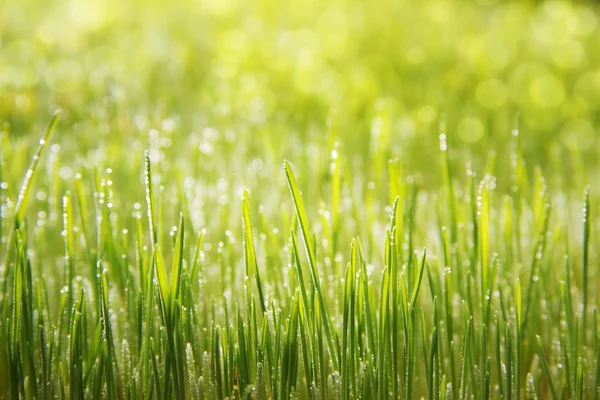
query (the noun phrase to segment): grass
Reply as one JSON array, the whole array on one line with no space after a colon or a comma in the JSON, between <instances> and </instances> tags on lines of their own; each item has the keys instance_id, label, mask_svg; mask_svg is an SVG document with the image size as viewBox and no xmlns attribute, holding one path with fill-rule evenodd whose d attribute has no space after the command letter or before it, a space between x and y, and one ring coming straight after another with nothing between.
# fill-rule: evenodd
<instances>
[{"instance_id":1,"label":"grass","mask_svg":"<svg viewBox=\"0 0 600 400\"><path fill-rule=\"evenodd\" d=\"M597 399L600 392L600 339L598 315L598 167L598 6L592 3L430 0L417 4L402 1L376 6L352 0L319 3L203 1L166 8L157 1L47 3L25 0L0 6L0 261L0 398L218 399L352 398L459 399Z\"/></svg>"}]
</instances>

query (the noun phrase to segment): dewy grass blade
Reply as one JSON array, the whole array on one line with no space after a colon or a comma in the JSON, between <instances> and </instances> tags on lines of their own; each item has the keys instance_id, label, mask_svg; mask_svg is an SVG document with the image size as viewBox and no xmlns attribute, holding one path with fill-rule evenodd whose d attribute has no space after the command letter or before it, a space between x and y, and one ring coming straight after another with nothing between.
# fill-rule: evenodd
<instances>
[{"instance_id":1,"label":"dewy grass blade","mask_svg":"<svg viewBox=\"0 0 600 400\"><path fill-rule=\"evenodd\" d=\"M332 191L331 198L331 225L332 239L331 252L332 258L334 258L338 250L338 244L340 229L340 221L339 217L341 193L342 172L341 157L339 153L339 143L336 144L331 153L331 163L330 167Z\"/></svg>"},{"instance_id":2,"label":"dewy grass blade","mask_svg":"<svg viewBox=\"0 0 600 400\"><path fill-rule=\"evenodd\" d=\"M594 385L592 388L592 390L594 394L593 396L594 400L597 400L599 396L600 392L600 335L595 338L597 344L596 355L595 366L595 370Z\"/></svg>"},{"instance_id":3,"label":"dewy grass blade","mask_svg":"<svg viewBox=\"0 0 600 400\"><path fill-rule=\"evenodd\" d=\"M75 190L79 212L80 225L82 233L82 241L87 253L87 257L92 268L95 268L95 257L91 248L93 242L91 237L89 235L89 224L88 209L82 175L78 173L75 178ZM97 278L94 273L92 277L94 281L94 286L97 287Z\"/></svg>"},{"instance_id":4,"label":"dewy grass blade","mask_svg":"<svg viewBox=\"0 0 600 400\"><path fill-rule=\"evenodd\" d=\"M583 363L583 359L580 357L578 360L577 366L576 377L576 388L575 399L577 400L581 400L583 399L585 395L584 380Z\"/></svg>"},{"instance_id":5,"label":"dewy grass blade","mask_svg":"<svg viewBox=\"0 0 600 400\"><path fill-rule=\"evenodd\" d=\"M528 372L527 377L527 399L530 400L538 400L538 397L536 391L534 379L532 374Z\"/></svg>"},{"instance_id":6,"label":"dewy grass blade","mask_svg":"<svg viewBox=\"0 0 600 400\"><path fill-rule=\"evenodd\" d=\"M378 357L378 363L377 373L379 381L378 393L380 398L383 398L387 393L386 376L388 375L388 371L386 361L390 356L387 354L389 341L387 336L388 334L388 314L389 310L388 303L389 299L390 273L387 267L383 270L379 308L379 324Z\"/></svg>"},{"instance_id":7,"label":"dewy grass blade","mask_svg":"<svg viewBox=\"0 0 600 400\"><path fill-rule=\"evenodd\" d=\"M313 346L309 345L309 341L312 340L312 336L308 330L308 326L305 322L308 318L302 302L300 302L300 335L299 333L302 353L302 359L306 377L306 383L310 382L314 384L314 376L317 375L315 371L314 361L313 354L308 354L313 351Z\"/></svg>"},{"instance_id":8,"label":"dewy grass blade","mask_svg":"<svg viewBox=\"0 0 600 400\"><path fill-rule=\"evenodd\" d=\"M353 362L353 360L348 360L348 352L350 348L348 336L349 336L349 328L350 310L351 302L350 298L352 295L354 278L352 264L349 263L346 268L344 294L343 300L344 304L343 313L342 344L342 351L344 353L341 359L342 396L346 398L350 397L348 392L350 387L349 381L350 377L350 370L349 363Z\"/></svg>"},{"instance_id":9,"label":"dewy grass blade","mask_svg":"<svg viewBox=\"0 0 600 400\"><path fill-rule=\"evenodd\" d=\"M15 357L17 353L17 348L20 336L22 304L23 294L23 264L20 260L22 259L21 255L22 251L22 242L17 243L17 255L18 259L14 270L13 285L13 297L12 318L11 320L12 326L10 330L10 337L11 339L10 348L12 356ZM15 369L14 374L18 373ZM13 388L15 391L17 388Z\"/></svg>"},{"instance_id":10,"label":"dewy grass blade","mask_svg":"<svg viewBox=\"0 0 600 400\"><path fill-rule=\"evenodd\" d=\"M516 281L515 295L516 313L516 318L515 339L516 353L514 364L514 380L515 398L520 400L520 395L521 369L521 362L522 340L522 334L521 330L522 324L522 313L521 292L521 288L520 281L518 278Z\"/></svg>"},{"instance_id":11,"label":"dewy grass blade","mask_svg":"<svg viewBox=\"0 0 600 400\"><path fill-rule=\"evenodd\" d=\"M465 335L462 347L461 364L461 374L459 396L459 400L465 400L467 397L467 369L469 364L468 360L470 356L470 338L471 330L472 318L470 318L465 325Z\"/></svg>"},{"instance_id":12,"label":"dewy grass blade","mask_svg":"<svg viewBox=\"0 0 600 400\"><path fill-rule=\"evenodd\" d=\"M155 255L154 263L154 268L158 283L160 302L161 306L162 304L161 310L164 319L168 318L168 308L170 304L170 293L167 275L161 250L159 245L156 245L154 249Z\"/></svg>"},{"instance_id":13,"label":"dewy grass blade","mask_svg":"<svg viewBox=\"0 0 600 400\"><path fill-rule=\"evenodd\" d=\"M506 371L505 372L505 381L506 387L505 394L506 398L511 399L512 397L512 384L513 380L512 369L513 363L512 340L512 333L509 325L507 322L505 329L505 337L504 335L505 343L504 349L505 351L505 355L504 359Z\"/></svg>"},{"instance_id":14,"label":"dewy grass blade","mask_svg":"<svg viewBox=\"0 0 600 400\"><path fill-rule=\"evenodd\" d=\"M496 371L498 391L500 397L504 399L503 371L502 366L503 365L501 353L502 349L501 344L501 331L499 319L499 315L496 315L495 320L495 325L494 343Z\"/></svg>"},{"instance_id":15,"label":"dewy grass blade","mask_svg":"<svg viewBox=\"0 0 600 400\"><path fill-rule=\"evenodd\" d=\"M245 253L247 266L246 269L246 273L248 280L250 277L250 273L254 275L259 293L260 303L263 314L266 312L266 304L259 272L258 265L256 258L256 252L254 244L250 215L248 191L244 189L243 200L243 225L245 244Z\"/></svg>"},{"instance_id":16,"label":"dewy grass blade","mask_svg":"<svg viewBox=\"0 0 600 400\"><path fill-rule=\"evenodd\" d=\"M391 360L392 394L395 398L399 398L398 377L398 346L399 329L398 322L398 308L396 305L399 299L398 286L398 270L397 255L395 243L396 229L394 225L386 240L386 264L390 269L390 276L391 296L389 301L392 305L390 308L390 317L389 326L391 345L390 354L391 352ZM397 209L398 199L394 204L394 209ZM391 221L395 222L395 217L393 216ZM404 307L406 302L402 301Z\"/></svg>"},{"instance_id":17,"label":"dewy grass blade","mask_svg":"<svg viewBox=\"0 0 600 400\"><path fill-rule=\"evenodd\" d=\"M292 230L291 234L292 248L292 257L295 268L301 295L302 295L302 302L303 308L308 314L312 310L311 306L309 302L305 283L303 275L302 268L299 257L299 251L294 231ZM312 333L312 321L309 317L309 325L311 328Z\"/></svg>"},{"instance_id":18,"label":"dewy grass blade","mask_svg":"<svg viewBox=\"0 0 600 400\"><path fill-rule=\"evenodd\" d=\"M428 393L430 393L430 398L436 398L437 395L435 391L435 385L434 381L438 378L436 376L437 366L436 368L437 360L436 361L438 348L437 343L438 343L436 326L434 328L431 337L431 347L428 364L430 367L429 376L427 377L428 383Z\"/></svg>"},{"instance_id":19,"label":"dewy grass blade","mask_svg":"<svg viewBox=\"0 0 600 400\"><path fill-rule=\"evenodd\" d=\"M423 274L425 268L426 258L427 253L426 249L423 249L423 253L422 258L420 264L419 270L417 274L417 280L414 285L409 304L410 304L411 307L415 307L419 292L422 280Z\"/></svg>"},{"instance_id":20,"label":"dewy grass blade","mask_svg":"<svg viewBox=\"0 0 600 400\"><path fill-rule=\"evenodd\" d=\"M481 301L481 320L483 324L487 323L488 319L487 299L491 296L489 283L490 277L490 269L489 265L490 261L489 243L491 226L490 221L490 200L486 181L485 180L480 184L479 207L479 227L480 231L479 235L480 247L480 279Z\"/></svg>"},{"instance_id":21,"label":"dewy grass blade","mask_svg":"<svg viewBox=\"0 0 600 400\"><path fill-rule=\"evenodd\" d=\"M586 345L587 324L588 296L589 296L588 291L589 284L588 279L588 265L589 253L590 231L590 221L591 217L590 212L590 190L589 185L585 192L584 198L583 217L583 247L582 251L583 257L582 263L583 275L583 280L582 284L583 288L583 296L582 303L583 301L582 320L582 331L583 345Z\"/></svg>"},{"instance_id":22,"label":"dewy grass blade","mask_svg":"<svg viewBox=\"0 0 600 400\"><path fill-rule=\"evenodd\" d=\"M85 389L83 385L83 342L84 338L82 338L83 332L81 317L82 310L84 299L84 292L82 288L79 297L74 307L74 312L71 324L70 339L70 372L69 376L71 384L70 385L70 398L84 398L84 393Z\"/></svg>"},{"instance_id":23,"label":"dewy grass blade","mask_svg":"<svg viewBox=\"0 0 600 400\"><path fill-rule=\"evenodd\" d=\"M237 332L239 350L238 355L238 384L242 393L245 391L246 387L250 382L250 367L248 357L248 350L247 346L246 339L245 325L243 321L242 315L238 306L236 307L237 315Z\"/></svg>"},{"instance_id":24,"label":"dewy grass blade","mask_svg":"<svg viewBox=\"0 0 600 400\"><path fill-rule=\"evenodd\" d=\"M202 261L202 248L204 243L204 239L206 232L203 228L198 235L195 250L193 259L189 276L192 281L196 281L198 272L198 268Z\"/></svg>"},{"instance_id":25,"label":"dewy grass blade","mask_svg":"<svg viewBox=\"0 0 600 400\"><path fill-rule=\"evenodd\" d=\"M68 192L63 198L63 231L65 252L64 261L65 265L64 284L68 291L68 305L69 307L68 312L70 312L70 307L73 302L73 296L74 266L75 266L74 253L73 225L72 208L70 198L70 194Z\"/></svg>"},{"instance_id":26,"label":"dewy grass blade","mask_svg":"<svg viewBox=\"0 0 600 400\"><path fill-rule=\"evenodd\" d=\"M536 337L537 341L539 355L542 362L542 368L546 377L550 390L553 400L558 400L559 398L555 388L549 368L546 356L545 355L542 343L539 335Z\"/></svg>"},{"instance_id":27,"label":"dewy grass blade","mask_svg":"<svg viewBox=\"0 0 600 400\"><path fill-rule=\"evenodd\" d=\"M169 313L173 315L175 308L175 303L179 295L179 291L183 264L184 240L185 232L185 225L183 215L180 213L177 235L174 252L171 273L171 281L169 295Z\"/></svg>"},{"instance_id":28,"label":"dewy grass blade","mask_svg":"<svg viewBox=\"0 0 600 400\"><path fill-rule=\"evenodd\" d=\"M15 247L15 232L19 227L23 220L27 203L34 175L38 165L41 155L57 125L61 110L58 108L55 112L43 135L39 140L39 144L24 178L20 188L14 211L14 221L12 229L8 233L8 238L4 262L4 279L5 285L8 284L8 278L10 271L11 256ZM4 212L2 212L2 218L4 218ZM6 285L4 292L6 293Z\"/></svg>"},{"instance_id":29,"label":"dewy grass blade","mask_svg":"<svg viewBox=\"0 0 600 400\"><path fill-rule=\"evenodd\" d=\"M448 154L448 147L447 136L445 130L445 121L440 124L440 133L439 138L440 144L441 158L442 174L444 181L445 188L446 186L450 221L449 220L450 229L450 241L451 245L454 245L457 235L456 208L455 191L454 193L453 177L451 171Z\"/></svg>"},{"instance_id":30,"label":"dewy grass blade","mask_svg":"<svg viewBox=\"0 0 600 400\"><path fill-rule=\"evenodd\" d=\"M329 349L332 356L333 367L337 370L339 367L339 351L334 341L328 309L320 281L316 263L316 259L307 218L300 191L298 189L291 167L286 160L284 167L290 191L292 196L305 245L306 252L308 256L312 280L324 318L325 331L328 342Z\"/></svg>"},{"instance_id":31,"label":"dewy grass blade","mask_svg":"<svg viewBox=\"0 0 600 400\"><path fill-rule=\"evenodd\" d=\"M429 397L432 398L433 394L430 389L433 384L430 380L431 380L430 366L428 358L429 351L428 350L429 340L426 332L427 330L425 318L425 314L423 309L421 309L420 326L421 345L422 359L428 392Z\"/></svg>"},{"instance_id":32,"label":"dewy grass blade","mask_svg":"<svg viewBox=\"0 0 600 400\"><path fill-rule=\"evenodd\" d=\"M155 247L158 242L158 235L157 228L155 202L153 193L153 189L150 154L147 150L144 157L146 194L146 199L148 214L149 226L150 238L152 246Z\"/></svg>"},{"instance_id":33,"label":"dewy grass blade","mask_svg":"<svg viewBox=\"0 0 600 400\"><path fill-rule=\"evenodd\" d=\"M542 222L540 223L541 227L538 232L539 234L531 264L529 276L529 283L527 287L525 311L521 325L522 327L526 325L528 319L530 307L534 301L535 295L538 291L534 290L538 285L539 279L538 273L540 269L540 265L543 259L545 252L548 233L548 229L551 211L551 205L549 201L545 201L543 208L543 217L540 217Z\"/></svg>"},{"instance_id":34,"label":"dewy grass blade","mask_svg":"<svg viewBox=\"0 0 600 400\"><path fill-rule=\"evenodd\" d=\"M514 241L516 244L517 259L520 263L522 255L521 224L522 207L523 209L522 193L525 182L525 172L523 163L521 137L520 134L520 116L517 116L514 129L512 131L512 135L514 138L514 147L511 156L511 186L513 198L514 214Z\"/></svg>"},{"instance_id":35,"label":"dewy grass blade","mask_svg":"<svg viewBox=\"0 0 600 400\"><path fill-rule=\"evenodd\" d=\"M485 395L487 389L486 376L489 371L485 366L488 359L487 352L487 326L484 324L481 331L481 345L479 351L480 355L479 360L479 367L480 371L479 384L480 382L479 395L485 399L489 398Z\"/></svg>"},{"instance_id":36,"label":"dewy grass blade","mask_svg":"<svg viewBox=\"0 0 600 400\"><path fill-rule=\"evenodd\" d=\"M400 160L396 158L397 159L389 160L389 180L390 200L394 205L393 215L391 223L391 230L395 226L397 231L396 250L399 261L401 263L403 254L402 243L404 232L403 226L405 218L403 205L406 197L406 191L405 186L402 181ZM412 198L409 207L409 211L407 227L412 230L412 213L414 210L414 198ZM408 232L409 237L413 232Z\"/></svg>"},{"instance_id":37,"label":"dewy grass blade","mask_svg":"<svg viewBox=\"0 0 600 400\"><path fill-rule=\"evenodd\" d=\"M56 127L61 111L60 109L55 111L53 116L44 133L39 141L39 145L32 159L32 161L20 189L15 208L15 224L18 225L23 219L26 204L30 190L33 177L40 159L42 153L45 147Z\"/></svg>"}]
</instances>

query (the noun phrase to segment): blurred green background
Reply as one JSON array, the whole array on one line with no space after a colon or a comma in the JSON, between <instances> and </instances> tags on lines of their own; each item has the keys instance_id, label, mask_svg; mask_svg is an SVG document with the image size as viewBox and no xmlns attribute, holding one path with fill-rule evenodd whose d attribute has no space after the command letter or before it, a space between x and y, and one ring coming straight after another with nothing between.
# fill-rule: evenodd
<instances>
[{"instance_id":1,"label":"blurred green background","mask_svg":"<svg viewBox=\"0 0 600 400\"><path fill-rule=\"evenodd\" d=\"M0 10L0 116L13 124L15 132L26 136L35 121L46 121L49 108L65 108L67 125L83 149L94 148L99 142L144 139L151 127L166 131L161 122L171 120L177 136L187 136L209 125L238 137L263 133L276 137L274 145L294 145L294 139L316 141L334 125L350 153L366 153L374 137L390 135L396 149L408 156L430 142L436 142L440 117L445 115L453 143L479 150L502 144L510 133L516 113L520 111L527 152L544 157L546 149L558 146L563 150L584 151L595 147L600 105L600 34L595 4L561 1L533 2L425 0L417 3L406 1L263 1L207 0L173 2L151 1L74 0L70 1L7 0Z\"/></svg>"}]
</instances>

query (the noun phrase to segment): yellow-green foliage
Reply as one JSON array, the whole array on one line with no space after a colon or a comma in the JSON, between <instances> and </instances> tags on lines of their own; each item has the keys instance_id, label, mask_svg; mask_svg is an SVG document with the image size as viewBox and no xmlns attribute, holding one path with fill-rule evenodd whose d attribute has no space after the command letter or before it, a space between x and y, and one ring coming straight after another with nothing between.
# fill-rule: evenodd
<instances>
[{"instance_id":1,"label":"yellow-green foliage","mask_svg":"<svg viewBox=\"0 0 600 400\"><path fill-rule=\"evenodd\" d=\"M280 0L146 0L3 0L0 13L0 398L220 399L355 398L457 399L598 398L600 379L598 237L600 70L600 10L597 3L581 1L435 0Z\"/></svg>"}]
</instances>

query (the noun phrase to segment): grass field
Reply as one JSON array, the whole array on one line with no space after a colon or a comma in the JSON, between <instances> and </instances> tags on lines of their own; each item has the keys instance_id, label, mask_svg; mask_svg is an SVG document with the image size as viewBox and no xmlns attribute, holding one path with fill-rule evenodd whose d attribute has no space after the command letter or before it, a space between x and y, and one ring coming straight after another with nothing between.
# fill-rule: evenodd
<instances>
[{"instance_id":1,"label":"grass field","mask_svg":"<svg viewBox=\"0 0 600 400\"><path fill-rule=\"evenodd\" d=\"M0 398L13 399L223 399L353 399L598 399L600 393L599 238L600 7L597 2L479 0L370 1L260 0L185 0L171 4L156 0L7 0L0 5Z\"/></svg>"}]
</instances>

